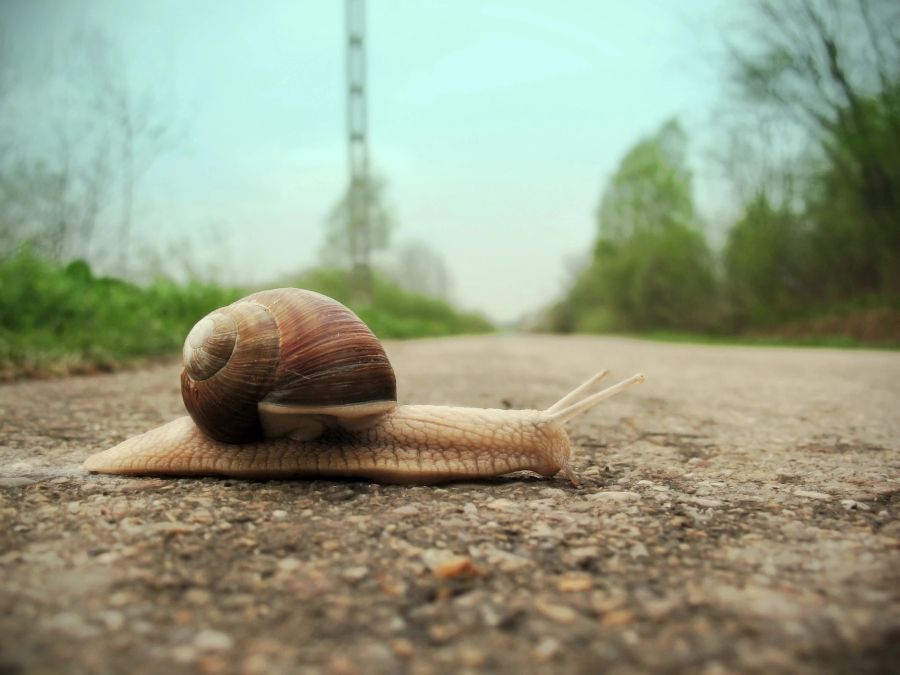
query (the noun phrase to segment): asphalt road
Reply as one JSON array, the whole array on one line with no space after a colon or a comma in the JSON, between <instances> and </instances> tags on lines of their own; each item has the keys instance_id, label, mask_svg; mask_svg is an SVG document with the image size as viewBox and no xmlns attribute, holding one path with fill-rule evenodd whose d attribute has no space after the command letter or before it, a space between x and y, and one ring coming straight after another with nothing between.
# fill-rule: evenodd
<instances>
[{"instance_id":1,"label":"asphalt road","mask_svg":"<svg viewBox=\"0 0 900 675\"><path fill-rule=\"evenodd\" d=\"M637 672L888 672L900 662L900 354L888 352L690 346L615 339L491 336L388 344L403 402L543 408L602 366L621 377L643 371L648 382L609 401L570 426L581 485L528 475L435 487L396 487L357 482L131 478L88 475L79 466L87 455L182 414L176 363L111 375L5 385L0 394L0 673L250 673Z\"/></svg>"}]
</instances>

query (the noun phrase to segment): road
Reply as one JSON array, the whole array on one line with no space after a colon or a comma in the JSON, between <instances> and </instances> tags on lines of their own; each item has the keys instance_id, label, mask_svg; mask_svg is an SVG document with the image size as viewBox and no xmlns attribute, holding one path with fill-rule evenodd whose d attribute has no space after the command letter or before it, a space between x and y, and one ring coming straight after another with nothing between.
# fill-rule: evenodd
<instances>
[{"instance_id":1,"label":"road","mask_svg":"<svg viewBox=\"0 0 900 675\"><path fill-rule=\"evenodd\" d=\"M87 455L182 414L176 362L103 376L10 384L0 389L0 672L294 673L595 672L881 672L900 660L900 353L885 352L698 346L591 337L492 336L389 343L387 349L397 372L402 402L529 408L545 407L602 366L620 377L643 371L647 383L605 403L570 426L581 485L527 475L434 487L396 487L356 482L133 478L87 475L79 466Z\"/></svg>"}]
</instances>

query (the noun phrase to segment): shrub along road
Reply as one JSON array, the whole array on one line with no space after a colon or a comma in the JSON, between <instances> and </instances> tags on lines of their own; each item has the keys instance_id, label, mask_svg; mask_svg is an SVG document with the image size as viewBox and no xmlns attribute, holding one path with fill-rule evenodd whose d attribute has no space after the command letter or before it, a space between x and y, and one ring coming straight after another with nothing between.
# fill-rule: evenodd
<instances>
[{"instance_id":1,"label":"shrub along road","mask_svg":"<svg viewBox=\"0 0 900 675\"><path fill-rule=\"evenodd\" d=\"M87 475L79 464L90 453L182 414L176 364L104 376L5 385L0 395L0 672L244 672L248 673L535 672L549 665L560 672L663 670L671 672L763 671L768 672L877 671L900 659L900 415L900 354L880 352L698 346L597 338L492 336L389 343L403 402L543 408L600 367L609 366L617 378L644 371L647 383L612 400L571 426L581 487L528 475L439 487L394 487L355 482L129 478Z\"/></svg>"}]
</instances>

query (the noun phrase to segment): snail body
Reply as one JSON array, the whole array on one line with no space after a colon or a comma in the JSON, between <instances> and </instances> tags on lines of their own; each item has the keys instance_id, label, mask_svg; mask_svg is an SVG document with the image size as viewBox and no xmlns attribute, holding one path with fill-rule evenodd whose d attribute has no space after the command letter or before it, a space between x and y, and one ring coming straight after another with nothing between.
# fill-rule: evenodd
<instances>
[{"instance_id":1,"label":"snail body","mask_svg":"<svg viewBox=\"0 0 900 675\"><path fill-rule=\"evenodd\" d=\"M549 478L561 471L575 483L570 463L572 448L563 424L609 397L644 379L639 374L600 392L588 393L595 383L606 377L603 370L546 410L516 410L396 404L396 383L383 349L365 325L340 303L315 293L294 288L258 293L201 319L185 341L182 392L191 417L182 417L89 457L83 464L88 471L130 475L217 475L250 478L330 477L367 479L380 482L429 484L499 475L527 469ZM310 394L308 387L325 390L330 379L345 398L332 391ZM237 393L237 412L229 415L227 398ZM250 371L240 376L228 368L236 364ZM252 331L270 331L280 327L279 336L259 335ZM352 388L354 376L368 380L357 389ZM321 313L313 317L296 315L311 311ZM295 358L305 350L307 360Z\"/></svg>"}]
</instances>

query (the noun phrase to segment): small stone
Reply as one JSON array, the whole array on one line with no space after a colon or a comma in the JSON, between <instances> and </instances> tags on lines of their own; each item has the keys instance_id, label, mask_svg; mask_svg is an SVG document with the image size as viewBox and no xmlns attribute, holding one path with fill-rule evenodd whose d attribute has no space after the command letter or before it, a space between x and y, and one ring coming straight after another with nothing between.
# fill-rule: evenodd
<instances>
[{"instance_id":1,"label":"small stone","mask_svg":"<svg viewBox=\"0 0 900 675\"><path fill-rule=\"evenodd\" d=\"M679 497L679 500L683 502L692 503L705 508L714 508L723 506L724 502L717 499L706 497L699 497L684 495Z\"/></svg>"},{"instance_id":2,"label":"small stone","mask_svg":"<svg viewBox=\"0 0 900 675\"><path fill-rule=\"evenodd\" d=\"M557 622L567 624L573 623L577 617L577 613L571 608L567 606L553 604L542 599L537 599L534 604L536 610L545 617Z\"/></svg>"},{"instance_id":3,"label":"small stone","mask_svg":"<svg viewBox=\"0 0 900 675\"><path fill-rule=\"evenodd\" d=\"M486 658L485 652L479 649L464 645L459 649L458 656L461 665L470 668L479 668L484 665Z\"/></svg>"},{"instance_id":4,"label":"small stone","mask_svg":"<svg viewBox=\"0 0 900 675\"><path fill-rule=\"evenodd\" d=\"M369 568L366 566L355 566L353 567L345 568L341 573L341 577L345 580L351 582L358 582L365 578L369 575Z\"/></svg>"},{"instance_id":5,"label":"small stone","mask_svg":"<svg viewBox=\"0 0 900 675\"><path fill-rule=\"evenodd\" d=\"M545 488L540 490L540 494L546 498L559 499L565 498L567 493L563 490L559 488Z\"/></svg>"},{"instance_id":6,"label":"small stone","mask_svg":"<svg viewBox=\"0 0 900 675\"><path fill-rule=\"evenodd\" d=\"M486 507L493 510L506 511L512 511L519 510L520 506L518 503L508 499L502 498L497 498L487 503Z\"/></svg>"},{"instance_id":7,"label":"small stone","mask_svg":"<svg viewBox=\"0 0 900 675\"><path fill-rule=\"evenodd\" d=\"M632 611L621 609L623 610L614 610L609 612L604 615L601 621L601 625L606 626L618 626L630 624L634 619L634 615Z\"/></svg>"},{"instance_id":8,"label":"small stone","mask_svg":"<svg viewBox=\"0 0 900 675\"><path fill-rule=\"evenodd\" d=\"M463 506L463 511L465 514L470 516L477 515L478 510L474 503L468 502Z\"/></svg>"},{"instance_id":9,"label":"small stone","mask_svg":"<svg viewBox=\"0 0 900 675\"><path fill-rule=\"evenodd\" d=\"M479 571L468 556L454 556L440 563L434 568L433 572L436 577L444 579L463 577L474 577L479 575Z\"/></svg>"},{"instance_id":10,"label":"small stone","mask_svg":"<svg viewBox=\"0 0 900 675\"><path fill-rule=\"evenodd\" d=\"M820 492L803 490L795 490L793 493L795 496L824 501L830 501L832 498L832 496L828 494Z\"/></svg>"},{"instance_id":11,"label":"small stone","mask_svg":"<svg viewBox=\"0 0 900 675\"><path fill-rule=\"evenodd\" d=\"M867 504L851 499L844 499L840 502L844 508L848 510L865 510L867 511L871 509Z\"/></svg>"},{"instance_id":12,"label":"small stone","mask_svg":"<svg viewBox=\"0 0 900 675\"><path fill-rule=\"evenodd\" d=\"M549 637L542 640L534 649L534 657L539 661L547 661L559 651L560 645L559 641L554 638Z\"/></svg>"},{"instance_id":13,"label":"small stone","mask_svg":"<svg viewBox=\"0 0 900 675\"><path fill-rule=\"evenodd\" d=\"M637 542L631 547L630 552L631 557L637 559L637 558L648 557L649 555L648 551L645 545L641 542Z\"/></svg>"},{"instance_id":14,"label":"small stone","mask_svg":"<svg viewBox=\"0 0 900 675\"><path fill-rule=\"evenodd\" d=\"M581 562L599 557L600 551L598 547L594 546L584 546L580 547L572 548L569 552L574 559Z\"/></svg>"},{"instance_id":15,"label":"small stone","mask_svg":"<svg viewBox=\"0 0 900 675\"><path fill-rule=\"evenodd\" d=\"M485 551L489 565L496 566L501 572L515 572L533 564L531 559L491 547Z\"/></svg>"},{"instance_id":16,"label":"small stone","mask_svg":"<svg viewBox=\"0 0 900 675\"><path fill-rule=\"evenodd\" d=\"M108 630L115 631L120 629L124 624L124 617L122 613L116 610L108 610L101 613L100 617Z\"/></svg>"},{"instance_id":17,"label":"small stone","mask_svg":"<svg viewBox=\"0 0 900 675\"><path fill-rule=\"evenodd\" d=\"M562 540L563 535L559 529L551 526L544 522L538 522L529 533L531 537L537 538Z\"/></svg>"},{"instance_id":18,"label":"small stone","mask_svg":"<svg viewBox=\"0 0 900 675\"><path fill-rule=\"evenodd\" d=\"M205 589L197 588L191 588L185 592L184 597L185 602L192 605L201 606L209 604L212 598L211 593Z\"/></svg>"},{"instance_id":19,"label":"small stone","mask_svg":"<svg viewBox=\"0 0 900 675\"><path fill-rule=\"evenodd\" d=\"M420 511L419 507L413 504L407 504L393 509L393 513L403 516L411 516L418 515Z\"/></svg>"},{"instance_id":20,"label":"small stone","mask_svg":"<svg viewBox=\"0 0 900 675\"><path fill-rule=\"evenodd\" d=\"M402 657L408 657L414 655L414 648L412 643L406 639L396 639L391 642L390 645L395 654Z\"/></svg>"},{"instance_id":21,"label":"small stone","mask_svg":"<svg viewBox=\"0 0 900 675\"><path fill-rule=\"evenodd\" d=\"M277 566L280 571L288 573L295 571L301 567L302 563L299 559L291 557L285 558L278 561Z\"/></svg>"},{"instance_id":22,"label":"small stone","mask_svg":"<svg viewBox=\"0 0 900 675\"><path fill-rule=\"evenodd\" d=\"M447 643L458 635L461 628L453 624L436 624L429 627L427 631L429 638L438 643Z\"/></svg>"},{"instance_id":23,"label":"small stone","mask_svg":"<svg viewBox=\"0 0 900 675\"><path fill-rule=\"evenodd\" d=\"M421 557L422 561L429 569L433 571L442 564L455 557L452 551L448 549L431 548L421 551Z\"/></svg>"},{"instance_id":24,"label":"small stone","mask_svg":"<svg viewBox=\"0 0 900 675\"><path fill-rule=\"evenodd\" d=\"M286 518L288 514L286 510L277 509L272 512L272 517L275 519L282 519Z\"/></svg>"},{"instance_id":25,"label":"small stone","mask_svg":"<svg viewBox=\"0 0 900 675\"><path fill-rule=\"evenodd\" d=\"M562 577L557 580L556 586L559 591L564 593L571 592L581 592L591 590L593 586L593 580L589 577L585 575L572 575Z\"/></svg>"},{"instance_id":26,"label":"small stone","mask_svg":"<svg viewBox=\"0 0 900 675\"><path fill-rule=\"evenodd\" d=\"M224 651L232 648L233 644L232 638L225 633L218 631L209 629L205 629L197 633L194 638L193 644L197 649L205 651Z\"/></svg>"},{"instance_id":27,"label":"small stone","mask_svg":"<svg viewBox=\"0 0 900 675\"><path fill-rule=\"evenodd\" d=\"M194 531L195 527L177 521L175 522L161 522L148 525L146 529L151 531L174 535L190 533Z\"/></svg>"},{"instance_id":28,"label":"small stone","mask_svg":"<svg viewBox=\"0 0 900 675\"><path fill-rule=\"evenodd\" d=\"M637 501L641 499L641 494L630 491L604 491L587 495L586 498L591 501L605 503L623 503Z\"/></svg>"},{"instance_id":29,"label":"small stone","mask_svg":"<svg viewBox=\"0 0 900 675\"><path fill-rule=\"evenodd\" d=\"M173 648L171 651L172 656L175 661L179 663L188 663L194 661L197 657L197 650L193 647L189 645L180 645Z\"/></svg>"}]
</instances>

